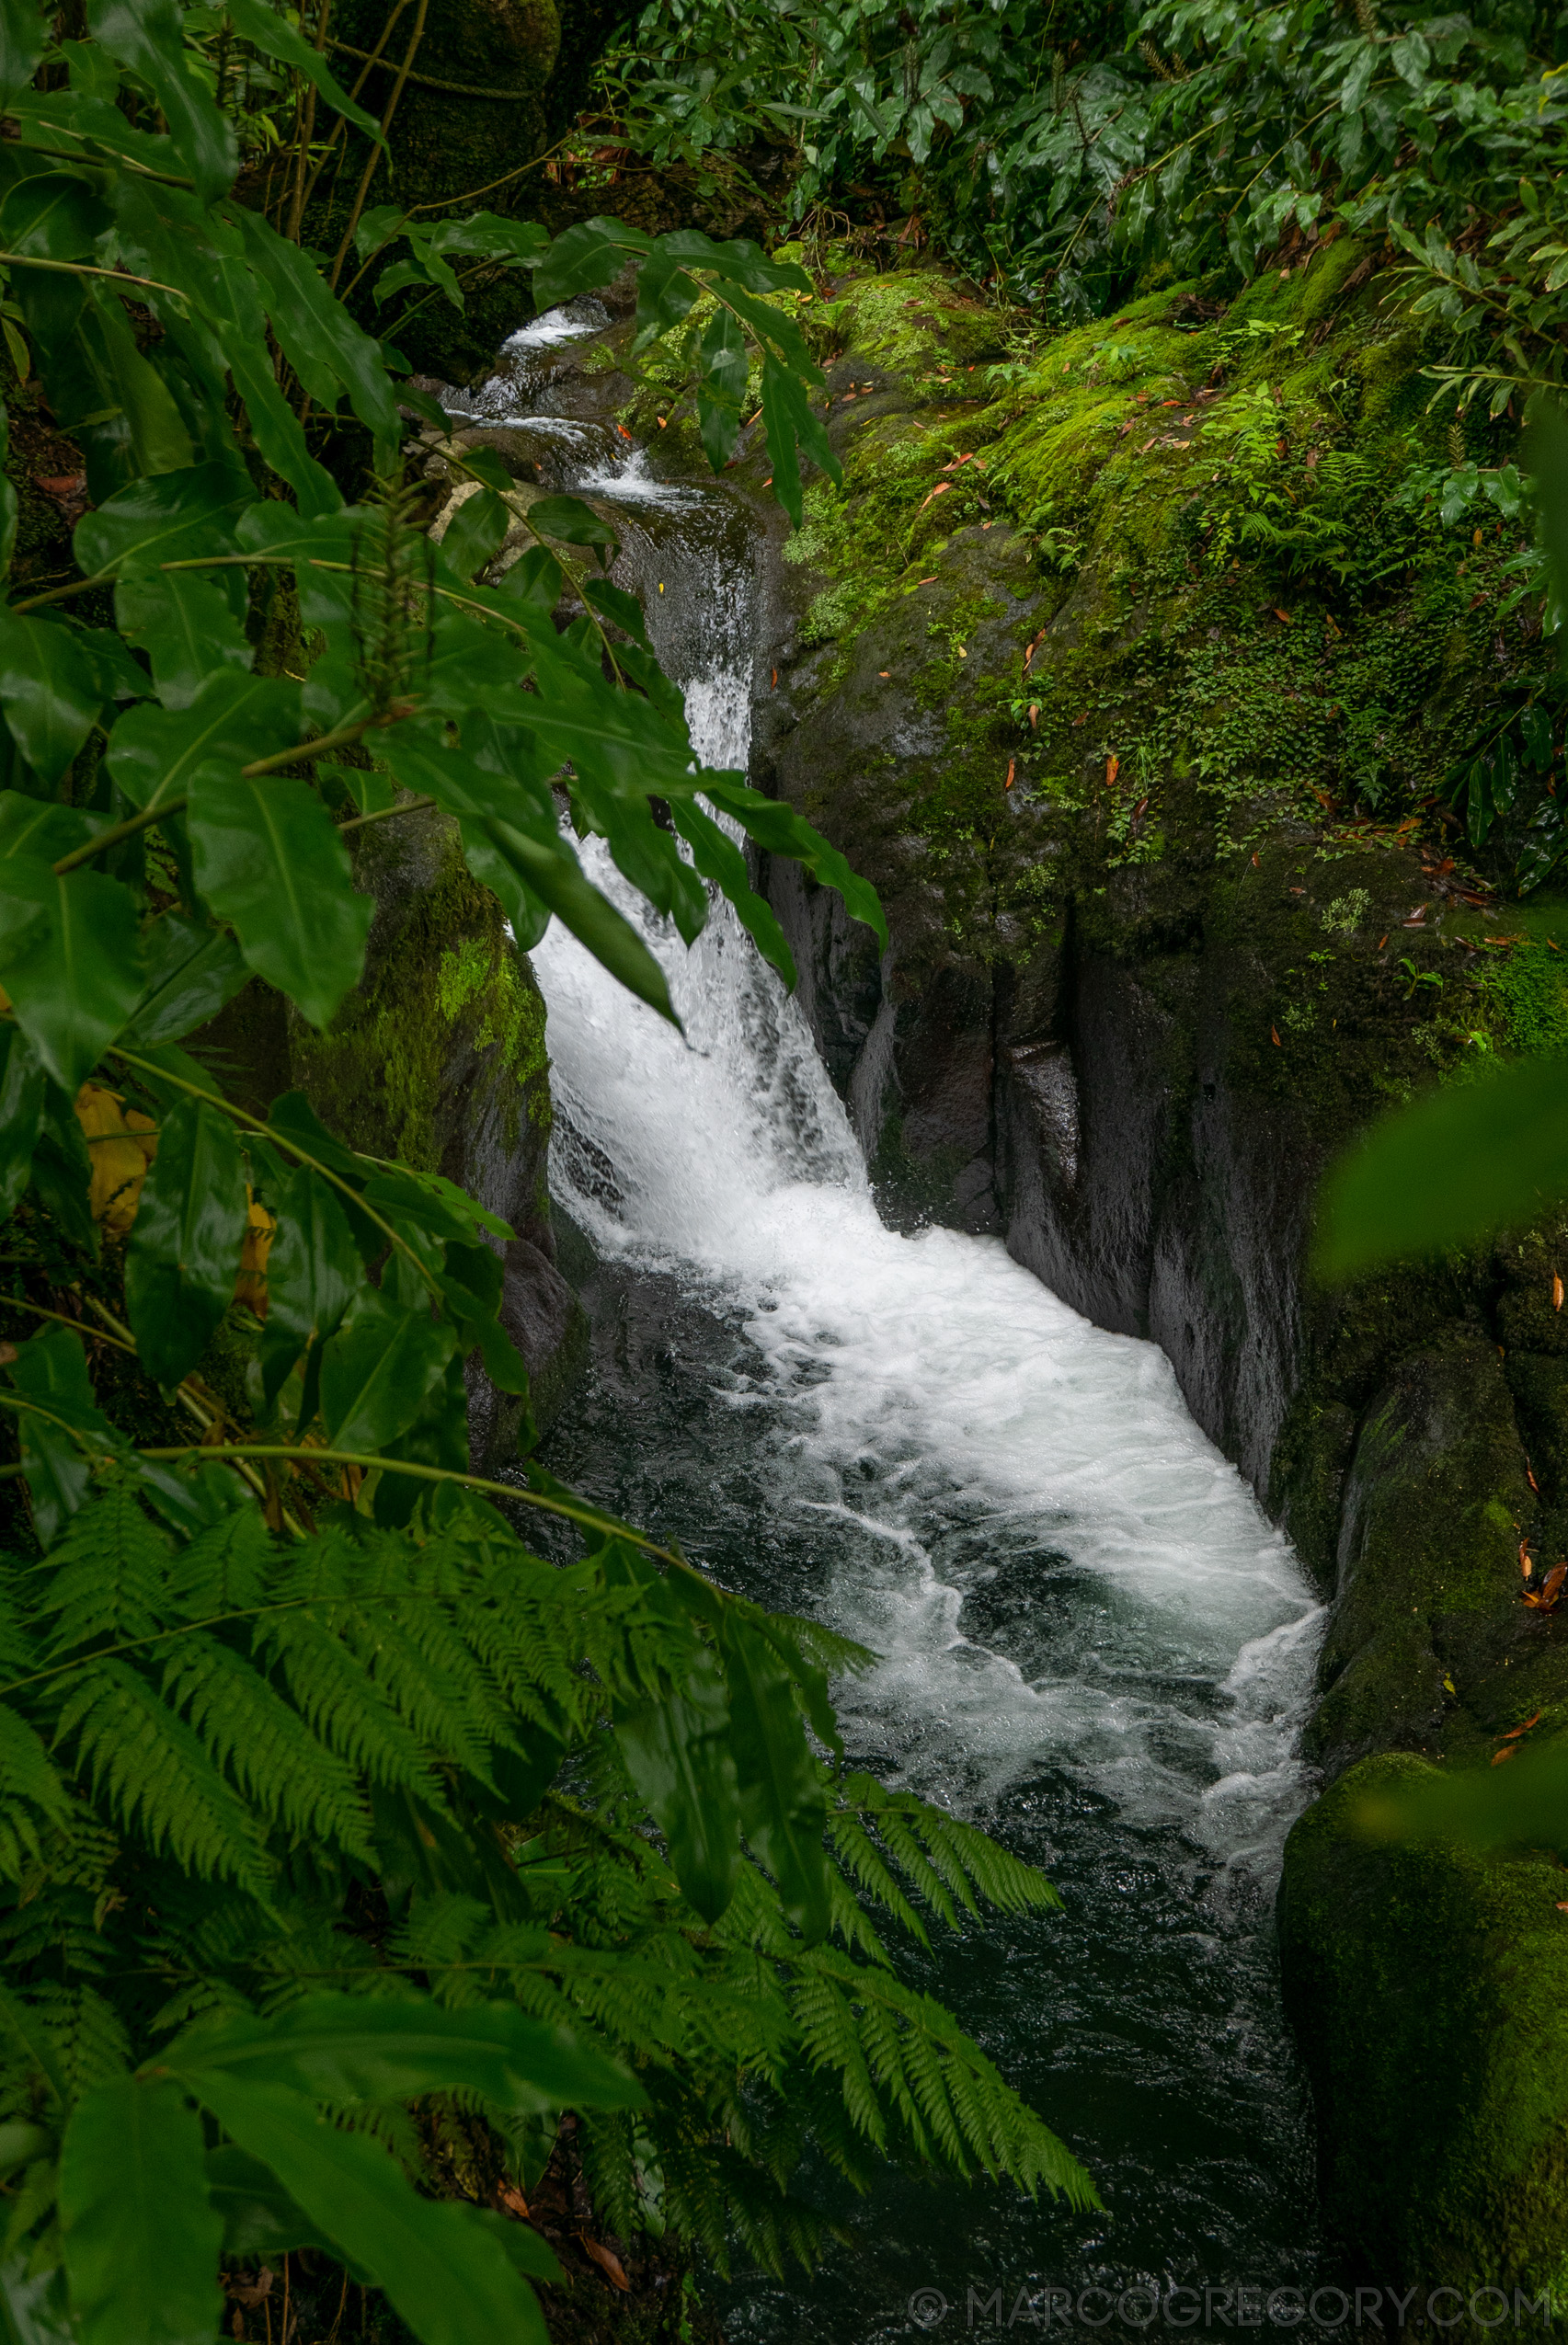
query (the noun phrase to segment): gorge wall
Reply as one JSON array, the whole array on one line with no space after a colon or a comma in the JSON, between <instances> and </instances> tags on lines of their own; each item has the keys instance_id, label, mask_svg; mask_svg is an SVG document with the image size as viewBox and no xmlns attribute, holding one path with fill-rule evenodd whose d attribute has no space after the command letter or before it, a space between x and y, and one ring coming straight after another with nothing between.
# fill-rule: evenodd
<instances>
[{"instance_id":1,"label":"gorge wall","mask_svg":"<svg viewBox=\"0 0 1568 2345\"><path fill-rule=\"evenodd\" d=\"M995 1231L1061 1296L1101 1324L1162 1344L1196 1416L1288 1529L1333 1607L1307 1748L1330 1788L1292 1834L1279 1905L1285 1985L1316 2088L1328 2218L1378 2278L1547 2285L1567 2271L1568 2030L1535 1982L1558 1955L1568 1880L1555 1857L1379 1847L1361 1835L1360 1802L1389 1776L1487 1759L1511 1728L1546 1733L1568 1716L1568 1650L1559 1618L1520 1605L1522 1555L1547 1568L1568 1541L1568 1325L1553 1299L1568 1231L1512 1233L1483 1253L1326 1289L1307 1270L1316 1184L1374 1111L1516 1047L1562 1047L1568 1018L1556 955L1562 898L1502 899L1465 866L1428 795L1499 687L1540 667L1539 619L1505 611L1500 536L1444 532L1422 488L1422 462L1439 457L1419 345L1370 253L1348 239L1300 246L1227 309L1179 286L1036 350L1007 348L997 315L932 270L840 274L816 314L846 493L818 484L800 535L771 539L752 779L805 811L879 887L892 930L889 954L791 865L763 871L800 964L802 999L894 1218ZM742 492L765 486L760 450L732 475Z\"/></svg>"}]
</instances>

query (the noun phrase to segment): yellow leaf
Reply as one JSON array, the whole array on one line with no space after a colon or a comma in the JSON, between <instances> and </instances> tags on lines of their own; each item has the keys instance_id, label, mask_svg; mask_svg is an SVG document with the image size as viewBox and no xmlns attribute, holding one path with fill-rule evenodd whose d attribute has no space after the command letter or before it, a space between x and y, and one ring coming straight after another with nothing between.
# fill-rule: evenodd
<instances>
[{"instance_id":1,"label":"yellow leaf","mask_svg":"<svg viewBox=\"0 0 1568 2345\"><path fill-rule=\"evenodd\" d=\"M89 1195L90 1215L111 1235L125 1235L133 1224L147 1168L157 1149L156 1130L152 1119L136 1110L125 1111L120 1095L88 1081L82 1086L74 1106L87 1143L92 1170Z\"/></svg>"}]
</instances>

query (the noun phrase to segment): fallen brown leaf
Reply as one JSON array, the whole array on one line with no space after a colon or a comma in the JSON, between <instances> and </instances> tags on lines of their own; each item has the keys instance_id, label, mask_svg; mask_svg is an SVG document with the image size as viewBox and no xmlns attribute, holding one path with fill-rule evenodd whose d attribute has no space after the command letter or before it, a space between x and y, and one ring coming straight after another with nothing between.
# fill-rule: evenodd
<instances>
[{"instance_id":1,"label":"fallen brown leaf","mask_svg":"<svg viewBox=\"0 0 1568 2345\"><path fill-rule=\"evenodd\" d=\"M1505 1741L1514 1741L1528 1732L1538 1723L1542 1714L1539 1709L1528 1719L1514 1728L1507 1731L1504 1737Z\"/></svg>"},{"instance_id":2,"label":"fallen brown leaf","mask_svg":"<svg viewBox=\"0 0 1568 2345\"><path fill-rule=\"evenodd\" d=\"M1004 788L1011 789L1014 783L1016 768L1016 757L1011 757L1004 783Z\"/></svg>"},{"instance_id":3,"label":"fallen brown leaf","mask_svg":"<svg viewBox=\"0 0 1568 2345\"><path fill-rule=\"evenodd\" d=\"M1283 1047L1276 1028L1271 1025L1271 1038L1275 1047Z\"/></svg>"},{"instance_id":4,"label":"fallen brown leaf","mask_svg":"<svg viewBox=\"0 0 1568 2345\"><path fill-rule=\"evenodd\" d=\"M1560 1310L1562 1306L1564 1294L1563 1282L1561 1275L1554 1273L1552 1282L1552 1294L1553 1309Z\"/></svg>"},{"instance_id":5,"label":"fallen brown leaf","mask_svg":"<svg viewBox=\"0 0 1568 2345\"><path fill-rule=\"evenodd\" d=\"M520 2220L528 2220L530 2213L528 2202L521 2191L509 2184L504 2184L498 2190L498 2204Z\"/></svg>"},{"instance_id":6,"label":"fallen brown leaf","mask_svg":"<svg viewBox=\"0 0 1568 2345\"><path fill-rule=\"evenodd\" d=\"M603 2271L612 2285L623 2292L630 2293L630 2284L618 2257L608 2248L591 2238L584 2232L579 2232L578 2238L586 2253Z\"/></svg>"},{"instance_id":7,"label":"fallen brown leaf","mask_svg":"<svg viewBox=\"0 0 1568 2345\"><path fill-rule=\"evenodd\" d=\"M1494 1767L1516 1756L1518 1746L1515 1744L1508 1744L1495 1753L1490 1764Z\"/></svg>"}]
</instances>

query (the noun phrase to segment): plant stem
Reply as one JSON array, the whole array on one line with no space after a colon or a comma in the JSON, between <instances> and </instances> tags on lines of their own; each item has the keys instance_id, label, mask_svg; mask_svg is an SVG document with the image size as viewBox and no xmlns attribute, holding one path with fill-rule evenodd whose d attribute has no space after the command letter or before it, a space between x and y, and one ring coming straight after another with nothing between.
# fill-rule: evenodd
<instances>
[{"instance_id":1,"label":"plant stem","mask_svg":"<svg viewBox=\"0 0 1568 2345\"><path fill-rule=\"evenodd\" d=\"M378 1470L468 1488L542 1509L608 1536L628 1538L647 1552L683 1569L683 1559L640 1533L575 1503L482 1477L383 1456L295 1445L237 1444L217 1445L196 1444L179 1447L142 1449L137 1456L166 1463L193 1455L212 1458L227 1457L267 1458L356 1467L365 1471Z\"/></svg>"},{"instance_id":2,"label":"plant stem","mask_svg":"<svg viewBox=\"0 0 1568 2345\"><path fill-rule=\"evenodd\" d=\"M344 263L372 179L385 149L383 144L373 146L365 166L336 257L329 280L330 291L336 293ZM380 120L383 143L404 91L413 61L422 40L430 0L418 0L418 14L395 84Z\"/></svg>"}]
</instances>

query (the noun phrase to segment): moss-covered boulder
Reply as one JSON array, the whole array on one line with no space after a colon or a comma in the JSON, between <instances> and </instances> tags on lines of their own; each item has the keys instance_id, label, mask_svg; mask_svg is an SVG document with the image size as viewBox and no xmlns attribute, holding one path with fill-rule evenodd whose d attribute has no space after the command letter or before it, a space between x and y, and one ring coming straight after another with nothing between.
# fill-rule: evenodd
<instances>
[{"instance_id":1,"label":"moss-covered boulder","mask_svg":"<svg viewBox=\"0 0 1568 2345\"><path fill-rule=\"evenodd\" d=\"M1465 2299L1484 2286L1525 2290L1530 2301L1568 2285L1568 2014L1554 1985L1568 1948L1568 1873L1557 1859L1537 1853L1489 1857L1453 1845L1391 1849L1368 1838L1358 1818L1371 1797L1431 1773L1426 1762L1409 1756L1368 1759L1353 1769L1297 1823L1289 1843L1278 1917L1290 2011L1307 2056L1320 2113L1324 2213L1368 2274L1387 2285L1458 2288Z\"/></svg>"}]
</instances>

